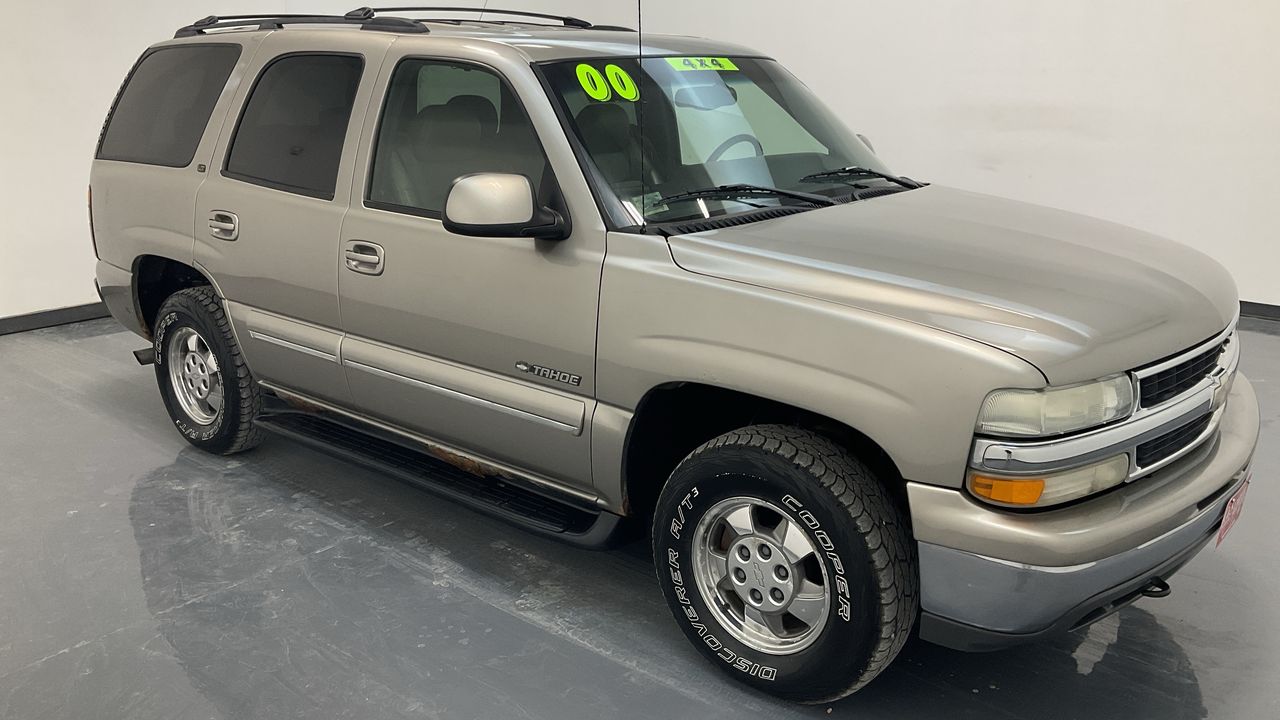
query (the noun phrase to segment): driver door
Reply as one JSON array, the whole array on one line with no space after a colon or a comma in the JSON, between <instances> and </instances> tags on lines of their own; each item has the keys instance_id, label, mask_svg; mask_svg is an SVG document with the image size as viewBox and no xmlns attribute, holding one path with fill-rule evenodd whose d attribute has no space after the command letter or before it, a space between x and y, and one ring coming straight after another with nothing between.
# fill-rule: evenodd
<instances>
[{"instance_id":1,"label":"driver door","mask_svg":"<svg viewBox=\"0 0 1280 720\"><path fill-rule=\"evenodd\" d=\"M504 70L465 56L448 58L394 55L394 46L376 86L383 102L372 110L356 165L364 170L342 229L339 289L343 328L342 358L354 406L361 412L488 461L519 468L585 492L591 487L589 425L594 406L596 320L605 235L593 207L564 206L575 222L571 237L561 241L459 236L444 230L441 218L446 196L455 178L474 172L516 172L529 177L544 203L560 203L563 196L556 177L582 183L572 156L547 101L527 64ZM556 163L551 163L538 137L558 133ZM539 99L532 120L520 96Z\"/></svg>"}]
</instances>

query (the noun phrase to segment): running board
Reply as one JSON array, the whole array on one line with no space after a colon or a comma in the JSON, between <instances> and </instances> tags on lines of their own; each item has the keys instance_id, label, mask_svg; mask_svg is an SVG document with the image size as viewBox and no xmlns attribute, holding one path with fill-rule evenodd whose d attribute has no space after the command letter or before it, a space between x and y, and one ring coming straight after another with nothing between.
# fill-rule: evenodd
<instances>
[{"instance_id":1,"label":"running board","mask_svg":"<svg viewBox=\"0 0 1280 720\"><path fill-rule=\"evenodd\" d=\"M602 549L615 545L622 535L623 517L587 505L584 501L566 496L562 499L555 497L547 490L536 491L518 480L503 477L474 475L423 450L408 446L409 441L371 427L367 429L312 413L295 411L283 411L263 415L254 422L261 429L293 440L335 457L366 467L442 496L478 511L512 523L532 532L585 548Z\"/></svg>"}]
</instances>

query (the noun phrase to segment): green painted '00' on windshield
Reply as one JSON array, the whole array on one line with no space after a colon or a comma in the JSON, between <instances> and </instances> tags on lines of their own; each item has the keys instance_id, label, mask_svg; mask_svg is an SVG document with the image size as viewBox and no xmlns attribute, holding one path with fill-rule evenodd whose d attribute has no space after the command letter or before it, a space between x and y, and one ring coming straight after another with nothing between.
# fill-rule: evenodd
<instances>
[{"instance_id":1,"label":"green painted '00' on windshield","mask_svg":"<svg viewBox=\"0 0 1280 720\"><path fill-rule=\"evenodd\" d=\"M591 64L582 63L577 66L576 75L583 89L591 99L601 102L610 100L615 92L623 100L635 102L639 97L639 88L629 73L615 63L607 65L603 73Z\"/></svg>"}]
</instances>

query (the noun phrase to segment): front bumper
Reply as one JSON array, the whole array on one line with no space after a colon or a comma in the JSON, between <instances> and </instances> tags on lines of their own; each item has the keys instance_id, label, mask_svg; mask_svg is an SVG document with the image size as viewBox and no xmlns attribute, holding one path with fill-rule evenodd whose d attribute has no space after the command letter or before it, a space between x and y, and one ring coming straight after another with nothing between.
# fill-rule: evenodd
<instances>
[{"instance_id":1,"label":"front bumper","mask_svg":"<svg viewBox=\"0 0 1280 720\"><path fill-rule=\"evenodd\" d=\"M977 503L956 490L911 483L908 489L916 538L919 542L922 617L920 632L922 639L964 650L988 650L1035 639L1092 623L1132 601L1156 580L1164 580L1193 557L1215 535L1229 499L1248 478L1248 468L1258 436L1259 412L1252 386L1242 374L1237 376L1222 414L1218 435L1175 464L1093 500L1056 510L1034 513L1003 512Z\"/></svg>"}]
</instances>

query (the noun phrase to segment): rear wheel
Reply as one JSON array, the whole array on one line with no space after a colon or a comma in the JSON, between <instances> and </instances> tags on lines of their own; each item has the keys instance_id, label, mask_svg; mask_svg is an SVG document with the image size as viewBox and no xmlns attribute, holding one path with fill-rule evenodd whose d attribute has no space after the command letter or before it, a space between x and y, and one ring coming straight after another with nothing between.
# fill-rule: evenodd
<instances>
[{"instance_id":1,"label":"rear wheel","mask_svg":"<svg viewBox=\"0 0 1280 720\"><path fill-rule=\"evenodd\" d=\"M161 306L154 331L157 381L168 412L180 433L193 445L207 451L220 454L231 454L252 448L261 441L261 433L252 423L262 407L259 390L244 361L220 299L210 286L183 289L169 297Z\"/></svg>"},{"instance_id":2,"label":"rear wheel","mask_svg":"<svg viewBox=\"0 0 1280 720\"><path fill-rule=\"evenodd\" d=\"M677 620L697 649L732 676L775 695L807 702L829 701L851 693L868 683L892 661L907 639L918 610L916 554L904 519L881 483L864 464L826 438L796 427L762 424L727 433L699 447L677 467L659 498L654 521L654 550L660 583Z\"/></svg>"}]
</instances>

